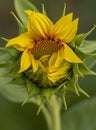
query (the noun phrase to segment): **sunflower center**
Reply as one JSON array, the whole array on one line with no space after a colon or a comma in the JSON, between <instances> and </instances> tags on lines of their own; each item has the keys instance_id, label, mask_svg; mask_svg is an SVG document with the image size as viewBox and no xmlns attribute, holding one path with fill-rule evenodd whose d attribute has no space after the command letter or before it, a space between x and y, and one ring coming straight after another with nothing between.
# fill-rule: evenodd
<instances>
[{"instance_id":1,"label":"sunflower center","mask_svg":"<svg viewBox=\"0 0 96 130\"><path fill-rule=\"evenodd\" d=\"M52 55L53 53L58 51L58 49L59 51L62 45L60 44L60 40L56 40L53 38L43 38L39 40L35 40L35 42L34 47L33 47L31 52L34 56L37 60L38 59L44 55Z\"/></svg>"}]
</instances>

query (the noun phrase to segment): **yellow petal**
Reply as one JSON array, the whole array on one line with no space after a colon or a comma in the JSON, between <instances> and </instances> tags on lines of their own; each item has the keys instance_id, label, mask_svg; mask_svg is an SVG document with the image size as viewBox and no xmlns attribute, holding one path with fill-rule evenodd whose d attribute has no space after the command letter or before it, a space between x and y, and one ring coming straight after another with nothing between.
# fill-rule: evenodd
<instances>
[{"instance_id":1,"label":"yellow petal","mask_svg":"<svg viewBox=\"0 0 96 130\"><path fill-rule=\"evenodd\" d=\"M61 50L58 50L57 55L56 62L55 63L55 67L59 67L61 63L63 60L63 58Z\"/></svg>"},{"instance_id":2,"label":"yellow petal","mask_svg":"<svg viewBox=\"0 0 96 130\"><path fill-rule=\"evenodd\" d=\"M62 51L64 59L69 62L74 63L82 63L81 59L76 55L70 47L66 44L64 44L64 48L62 48Z\"/></svg>"},{"instance_id":3,"label":"yellow petal","mask_svg":"<svg viewBox=\"0 0 96 130\"><path fill-rule=\"evenodd\" d=\"M19 73L20 73L26 70L30 67L31 63L31 54L30 50L26 49L23 53L21 57L20 68Z\"/></svg>"},{"instance_id":4,"label":"yellow petal","mask_svg":"<svg viewBox=\"0 0 96 130\"><path fill-rule=\"evenodd\" d=\"M53 35L58 39L60 39L66 42L67 43L71 42L74 38L76 34L78 27L78 18L76 19L72 22L72 18L73 14L71 14L73 13L69 14L65 16L58 21L57 22L54 27L53 31Z\"/></svg>"},{"instance_id":5,"label":"yellow petal","mask_svg":"<svg viewBox=\"0 0 96 130\"><path fill-rule=\"evenodd\" d=\"M49 63L49 67L55 64L57 56L57 51L55 54L54 52L50 58Z\"/></svg>"},{"instance_id":6,"label":"yellow petal","mask_svg":"<svg viewBox=\"0 0 96 130\"><path fill-rule=\"evenodd\" d=\"M24 12L28 15L31 15L33 11L29 10L25 10Z\"/></svg>"},{"instance_id":7,"label":"yellow petal","mask_svg":"<svg viewBox=\"0 0 96 130\"><path fill-rule=\"evenodd\" d=\"M44 56L40 57L39 61L43 62L48 61L50 55L42 55Z\"/></svg>"},{"instance_id":8,"label":"yellow petal","mask_svg":"<svg viewBox=\"0 0 96 130\"><path fill-rule=\"evenodd\" d=\"M71 42L74 38L77 32L78 26L78 18L72 22L69 26L68 25L64 31L63 29L64 33L63 31L61 35L62 36L62 40L63 38L66 43L67 43Z\"/></svg>"},{"instance_id":9,"label":"yellow petal","mask_svg":"<svg viewBox=\"0 0 96 130\"><path fill-rule=\"evenodd\" d=\"M53 68L53 69L51 68L51 69L49 69L49 73L47 74L47 76L49 80L51 81L54 83L57 81L63 78L64 79L65 77L67 77L68 74L68 72L64 70L66 70L66 67L58 68L56 69ZM67 68L68 69L68 68ZM52 70L51 70L52 69ZM64 72L65 71L65 72Z\"/></svg>"},{"instance_id":10,"label":"yellow petal","mask_svg":"<svg viewBox=\"0 0 96 130\"><path fill-rule=\"evenodd\" d=\"M49 80L50 80L54 83L62 78L64 79L65 78L66 79L69 74L69 71L71 67L71 64L67 63L69 62L65 63L64 59L62 63L62 61L57 65L59 66L54 65L48 66L47 76Z\"/></svg>"},{"instance_id":11,"label":"yellow petal","mask_svg":"<svg viewBox=\"0 0 96 130\"><path fill-rule=\"evenodd\" d=\"M52 23L49 18L45 15L40 13L37 13L33 11L28 11L30 10L26 11L26 12L29 16L28 23L28 31L31 32L31 33L33 37L33 38L38 39L36 38L46 37L48 34L48 37L51 33L52 27Z\"/></svg>"},{"instance_id":12,"label":"yellow petal","mask_svg":"<svg viewBox=\"0 0 96 130\"><path fill-rule=\"evenodd\" d=\"M58 34L62 32L60 31L66 27L66 26L70 25L70 24L72 21L73 13L71 13L63 17L59 20L58 20L54 26L53 30L53 34L58 35Z\"/></svg>"},{"instance_id":13,"label":"yellow petal","mask_svg":"<svg viewBox=\"0 0 96 130\"><path fill-rule=\"evenodd\" d=\"M31 48L35 45L34 44L33 40L30 34L29 33L25 33L23 34L22 34L19 36L10 40L9 41L6 45L6 47L10 46L14 46L17 50L24 51L26 47L27 48Z\"/></svg>"},{"instance_id":14,"label":"yellow petal","mask_svg":"<svg viewBox=\"0 0 96 130\"><path fill-rule=\"evenodd\" d=\"M31 55L31 59L33 71L35 73L38 69L38 61L33 57L35 56Z\"/></svg>"},{"instance_id":15,"label":"yellow petal","mask_svg":"<svg viewBox=\"0 0 96 130\"><path fill-rule=\"evenodd\" d=\"M63 61L63 57L60 55L62 55L60 50L57 52L52 54L52 56L50 58L49 62L49 66L53 66L57 68L61 63Z\"/></svg>"}]
</instances>

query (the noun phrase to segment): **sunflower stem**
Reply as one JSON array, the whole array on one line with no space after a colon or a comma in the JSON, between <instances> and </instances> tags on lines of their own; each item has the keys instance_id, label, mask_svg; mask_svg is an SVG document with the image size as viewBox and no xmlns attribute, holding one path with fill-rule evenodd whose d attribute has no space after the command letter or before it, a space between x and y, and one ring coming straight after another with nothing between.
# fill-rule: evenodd
<instances>
[{"instance_id":1,"label":"sunflower stem","mask_svg":"<svg viewBox=\"0 0 96 130\"><path fill-rule=\"evenodd\" d=\"M45 116L48 127L48 130L61 130L61 114L60 116L61 105L59 101L55 95L53 95L50 100L50 104L49 102L45 107L44 106L42 110Z\"/></svg>"}]
</instances>

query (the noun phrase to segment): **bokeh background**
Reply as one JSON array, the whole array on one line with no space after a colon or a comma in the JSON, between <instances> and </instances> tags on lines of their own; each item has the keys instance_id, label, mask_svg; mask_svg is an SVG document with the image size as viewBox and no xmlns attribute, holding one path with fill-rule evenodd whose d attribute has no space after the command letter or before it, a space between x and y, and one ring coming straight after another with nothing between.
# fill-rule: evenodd
<instances>
[{"instance_id":1,"label":"bokeh background","mask_svg":"<svg viewBox=\"0 0 96 130\"><path fill-rule=\"evenodd\" d=\"M0 130L43 130L47 130L45 120L41 112L39 116L36 116L37 108L38 107L32 104L27 104L22 107L20 103L14 103L9 101L4 97L0 93ZM67 9L66 13L73 12L74 12L74 18L78 17L80 18L79 25L78 33L86 32L90 30L96 22L96 0L29 0L31 1L35 4L40 11L41 9L41 3L44 3L47 11L47 13L50 19L54 22L59 19L62 15L63 8L65 2L67 5ZM0 0L0 37L4 37L9 38L16 37L14 36L18 35L18 26L15 20L11 14L10 13L11 11L15 12L14 5L14 0ZM96 77L92 76L87 76L81 83L82 87L86 90L86 86L92 86L94 89L96 86ZM94 31L88 38L92 40L96 40L96 31ZM5 43L4 41L0 39L0 46L4 45Z\"/></svg>"}]
</instances>

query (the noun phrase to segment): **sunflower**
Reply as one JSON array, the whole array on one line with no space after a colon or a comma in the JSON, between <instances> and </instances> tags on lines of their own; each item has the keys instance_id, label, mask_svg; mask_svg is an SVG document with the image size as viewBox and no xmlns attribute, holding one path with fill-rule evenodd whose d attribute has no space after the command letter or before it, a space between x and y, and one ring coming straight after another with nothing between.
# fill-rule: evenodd
<instances>
[{"instance_id":1,"label":"sunflower","mask_svg":"<svg viewBox=\"0 0 96 130\"><path fill-rule=\"evenodd\" d=\"M38 68L42 68L43 71L42 71L50 81L54 83L59 80L63 78L63 79L67 77L72 66L72 63L82 63L81 59L78 57L70 47L68 44L69 43L73 40L77 32L78 26L78 18L74 20L72 20L73 16L73 13L68 14L62 17L54 24L52 22L46 15L29 10L26 10L25 12L28 16L27 32L23 33L16 37L11 39L6 45L6 47L11 46L15 47L18 50L22 52L20 63L20 68L19 73L27 71L30 67L33 71L33 73L35 73L40 69Z\"/></svg>"}]
</instances>

